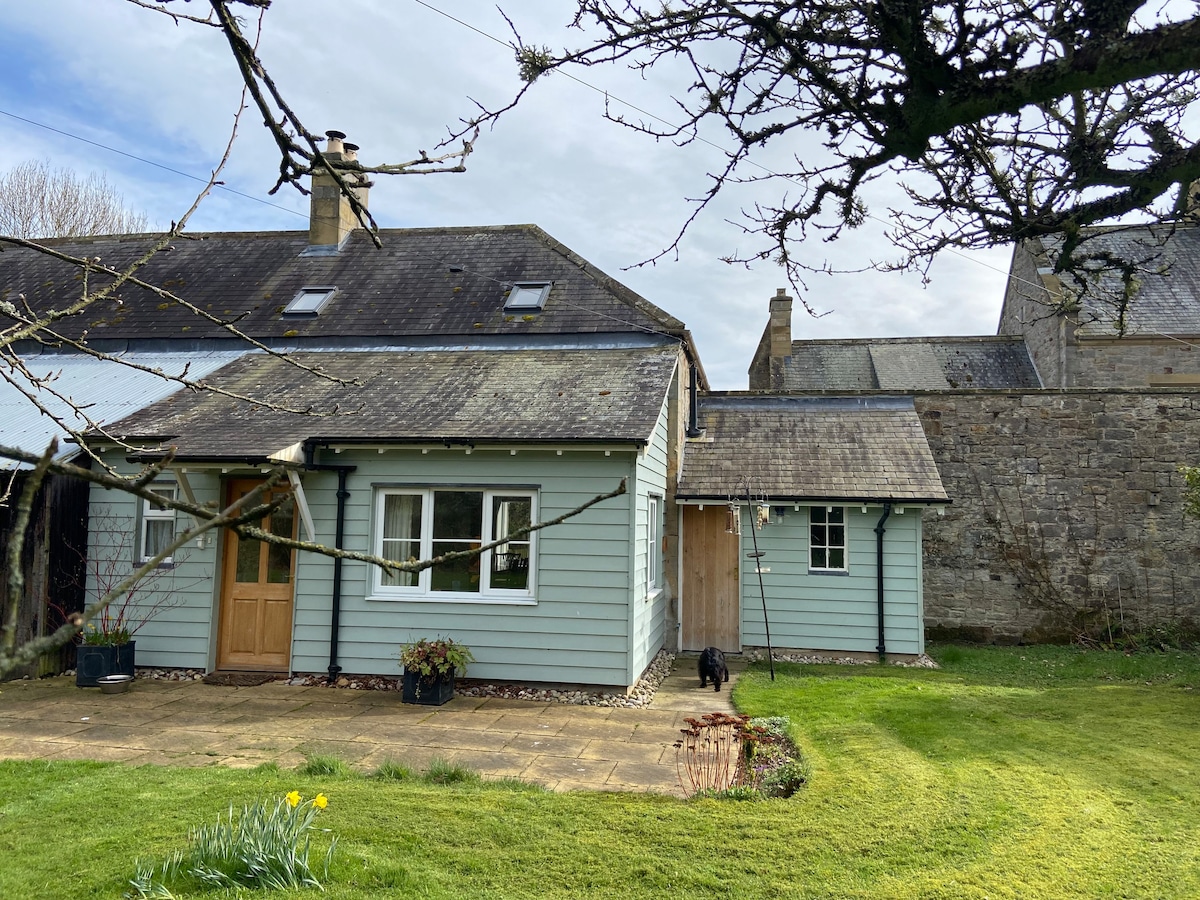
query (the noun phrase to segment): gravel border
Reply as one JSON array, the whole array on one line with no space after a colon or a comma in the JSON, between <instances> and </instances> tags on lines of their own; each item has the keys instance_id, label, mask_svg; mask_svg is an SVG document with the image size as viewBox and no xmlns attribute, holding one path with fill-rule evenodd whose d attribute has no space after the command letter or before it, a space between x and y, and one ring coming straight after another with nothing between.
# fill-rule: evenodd
<instances>
[{"instance_id":1,"label":"gravel border","mask_svg":"<svg viewBox=\"0 0 1200 900\"><path fill-rule=\"evenodd\" d=\"M456 695L477 698L497 698L604 707L641 708L650 704L663 680L671 673L675 655L662 649L627 696L624 692L610 692L563 688L541 688L522 685L461 682L456 686ZM399 691L399 678L384 676L339 675L332 684L325 674L303 674L290 677L280 676L275 682L297 686L355 690ZM171 681L203 681L203 670L138 668L138 678Z\"/></svg>"}]
</instances>

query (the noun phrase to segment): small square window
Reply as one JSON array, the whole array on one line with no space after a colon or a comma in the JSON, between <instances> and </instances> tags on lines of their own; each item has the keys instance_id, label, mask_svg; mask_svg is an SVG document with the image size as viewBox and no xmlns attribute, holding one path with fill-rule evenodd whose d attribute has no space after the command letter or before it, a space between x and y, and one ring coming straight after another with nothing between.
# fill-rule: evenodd
<instances>
[{"instance_id":1,"label":"small square window","mask_svg":"<svg viewBox=\"0 0 1200 900\"><path fill-rule=\"evenodd\" d=\"M518 282L513 284L506 299L505 310L527 309L532 310L543 310L552 282Z\"/></svg>"},{"instance_id":2,"label":"small square window","mask_svg":"<svg viewBox=\"0 0 1200 900\"><path fill-rule=\"evenodd\" d=\"M845 512L844 507L810 507L809 515L810 570L843 571L847 570Z\"/></svg>"},{"instance_id":3,"label":"small square window","mask_svg":"<svg viewBox=\"0 0 1200 900\"><path fill-rule=\"evenodd\" d=\"M286 315L316 315L334 295L336 291L336 287L303 287L282 312Z\"/></svg>"}]
</instances>

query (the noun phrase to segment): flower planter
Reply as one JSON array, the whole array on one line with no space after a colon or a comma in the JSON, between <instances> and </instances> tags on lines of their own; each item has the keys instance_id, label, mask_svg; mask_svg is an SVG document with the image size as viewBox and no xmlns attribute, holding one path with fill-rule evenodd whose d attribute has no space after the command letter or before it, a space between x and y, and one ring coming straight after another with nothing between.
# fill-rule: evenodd
<instances>
[{"instance_id":1,"label":"flower planter","mask_svg":"<svg viewBox=\"0 0 1200 900\"><path fill-rule=\"evenodd\" d=\"M99 687L101 677L112 675L134 675L134 652L135 642L115 646L101 645L79 645L76 649L76 683L78 687Z\"/></svg>"},{"instance_id":2,"label":"flower planter","mask_svg":"<svg viewBox=\"0 0 1200 900\"><path fill-rule=\"evenodd\" d=\"M425 705L442 705L451 699L454 693L455 677L453 673L448 675L421 676L419 672L405 671L402 676L402 700L406 703Z\"/></svg>"}]
</instances>

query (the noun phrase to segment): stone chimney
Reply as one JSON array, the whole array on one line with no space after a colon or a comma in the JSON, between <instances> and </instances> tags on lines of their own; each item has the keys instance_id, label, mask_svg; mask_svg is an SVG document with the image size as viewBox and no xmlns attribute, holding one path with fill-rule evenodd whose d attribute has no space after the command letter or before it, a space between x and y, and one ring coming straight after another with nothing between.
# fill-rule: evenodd
<instances>
[{"instance_id":1,"label":"stone chimney","mask_svg":"<svg viewBox=\"0 0 1200 900\"><path fill-rule=\"evenodd\" d=\"M333 250L340 248L348 235L359 223L349 201L342 193L333 177L322 168L313 173L311 189L309 247ZM344 142L345 135L337 131L327 131L327 148L322 155L350 185L355 197L366 208L370 183L361 171L361 165L357 161L357 145Z\"/></svg>"},{"instance_id":2,"label":"stone chimney","mask_svg":"<svg viewBox=\"0 0 1200 900\"><path fill-rule=\"evenodd\" d=\"M786 294L786 289L779 288L769 302L769 319L748 369L750 390L781 390L784 384L785 362L792 354L792 333L791 326L792 298Z\"/></svg>"},{"instance_id":3,"label":"stone chimney","mask_svg":"<svg viewBox=\"0 0 1200 900\"><path fill-rule=\"evenodd\" d=\"M792 298L786 294L786 289L778 288L769 305L769 355L772 360L786 358L792 356L792 333L791 328Z\"/></svg>"}]
</instances>

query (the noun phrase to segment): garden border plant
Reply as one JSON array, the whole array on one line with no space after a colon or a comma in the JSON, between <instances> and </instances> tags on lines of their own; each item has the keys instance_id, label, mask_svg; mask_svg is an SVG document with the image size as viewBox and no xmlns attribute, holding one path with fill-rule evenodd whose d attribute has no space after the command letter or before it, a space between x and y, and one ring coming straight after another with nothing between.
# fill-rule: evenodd
<instances>
[{"instance_id":1,"label":"garden border plant","mask_svg":"<svg viewBox=\"0 0 1200 900\"><path fill-rule=\"evenodd\" d=\"M811 780L811 766L789 735L790 720L785 716L753 717L715 712L696 718L686 717L687 728L681 730L682 737L675 742L677 774L681 788L688 797L704 796L734 799L757 799L769 797L790 797Z\"/></svg>"}]
</instances>

